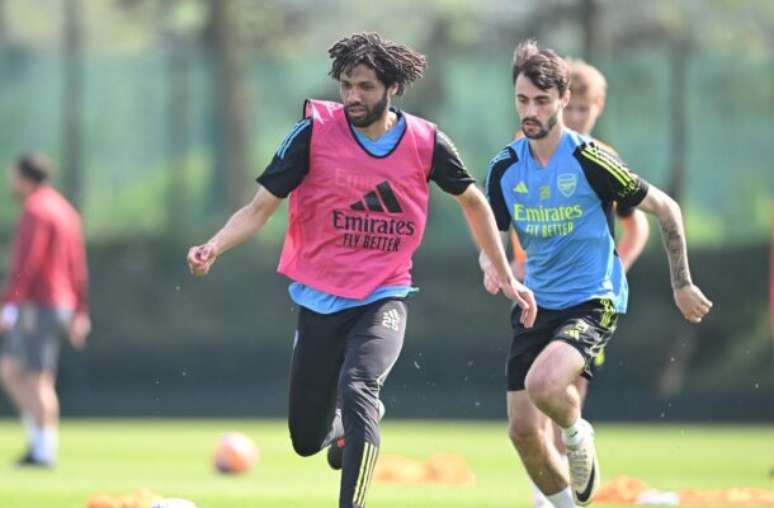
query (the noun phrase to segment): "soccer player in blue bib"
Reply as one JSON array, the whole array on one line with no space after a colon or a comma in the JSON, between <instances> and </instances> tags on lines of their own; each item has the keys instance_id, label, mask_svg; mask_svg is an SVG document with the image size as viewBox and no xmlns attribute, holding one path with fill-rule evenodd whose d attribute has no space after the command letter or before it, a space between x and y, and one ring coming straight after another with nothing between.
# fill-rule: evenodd
<instances>
[{"instance_id":1,"label":"soccer player in blue bib","mask_svg":"<svg viewBox=\"0 0 774 508\"><path fill-rule=\"evenodd\" d=\"M562 111L569 101L570 72L567 63L550 49L539 49L535 41L525 41L516 48L512 71L517 110L525 137L512 142L492 159L486 184L488 197L501 231L515 230L527 254L525 283L534 293L539 309L534 328L528 329L519 323L519 309L514 309L512 319L514 335L507 362L509 434L531 479L556 508L567 508L590 503L601 478L590 424L581 417L581 407L574 381L579 374L590 377L589 366L611 338L619 315L626 312L628 288L621 261L615 250L612 225L612 206L636 207L657 217L667 252L675 301L684 318L698 324L713 305L691 281L681 210L674 200L630 171L622 161L589 138L563 127ZM546 429L546 417L558 425L568 452L569 472L563 464ZM483 253L480 258L486 289L494 294L499 290L491 264Z\"/></svg>"}]
</instances>

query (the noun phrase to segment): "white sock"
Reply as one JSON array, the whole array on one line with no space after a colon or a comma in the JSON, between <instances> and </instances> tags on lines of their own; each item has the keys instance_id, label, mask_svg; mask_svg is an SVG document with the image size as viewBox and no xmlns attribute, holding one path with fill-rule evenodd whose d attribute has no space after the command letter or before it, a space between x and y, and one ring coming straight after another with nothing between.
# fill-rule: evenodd
<instances>
[{"instance_id":1,"label":"white sock","mask_svg":"<svg viewBox=\"0 0 774 508\"><path fill-rule=\"evenodd\" d=\"M44 445L43 430L35 425L33 432L32 445L32 456L37 460L43 460L41 456L45 455Z\"/></svg>"},{"instance_id":2,"label":"white sock","mask_svg":"<svg viewBox=\"0 0 774 508\"><path fill-rule=\"evenodd\" d=\"M543 508L548 507L550 502L538 487L532 482L533 495L534 503L536 508Z\"/></svg>"},{"instance_id":3,"label":"white sock","mask_svg":"<svg viewBox=\"0 0 774 508\"><path fill-rule=\"evenodd\" d=\"M33 443L33 457L37 460L52 463L56 462L58 447L58 435L56 427L45 427L36 433L36 437Z\"/></svg>"},{"instance_id":4,"label":"white sock","mask_svg":"<svg viewBox=\"0 0 774 508\"><path fill-rule=\"evenodd\" d=\"M548 500L552 503L555 508L577 508L574 502L572 492L569 486L563 490L557 493L550 495L546 496Z\"/></svg>"},{"instance_id":5,"label":"white sock","mask_svg":"<svg viewBox=\"0 0 774 508\"><path fill-rule=\"evenodd\" d=\"M23 413L21 416L21 420L26 431L27 435L28 441L31 445L34 441L37 429L37 426L34 419L31 415L27 413Z\"/></svg>"},{"instance_id":6,"label":"white sock","mask_svg":"<svg viewBox=\"0 0 774 508\"><path fill-rule=\"evenodd\" d=\"M568 427L561 429L561 438L565 445L570 446L574 446L580 443L585 438L587 431L587 424L579 417L573 424Z\"/></svg>"},{"instance_id":7,"label":"white sock","mask_svg":"<svg viewBox=\"0 0 774 508\"><path fill-rule=\"evenodd\" d=\"M544 508L552 506L557 506L556 504L551 502L549 498L551 496L546 496L535 484L535 483L530 480L532 487L533 492L533 496L535 508ZM560 460L562 465L565 469L569 469L569 464L568 459L566 454L560 454ZM561 492L557 494L556 495L561 494ZM569 495L572 497L572 494Z\"/></svg>"}]
</instances>

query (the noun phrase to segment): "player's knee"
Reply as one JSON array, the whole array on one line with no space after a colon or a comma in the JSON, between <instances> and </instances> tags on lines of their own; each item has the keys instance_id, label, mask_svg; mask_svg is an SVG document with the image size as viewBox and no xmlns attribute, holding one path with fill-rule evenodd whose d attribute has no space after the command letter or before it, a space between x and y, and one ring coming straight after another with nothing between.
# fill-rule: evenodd
<instances>
[{"instance_id":1,"label":"player's knee","mask_svg":"<svg viewBox=\"0 0 774 508\"><path fill-rule=\"evenodd\" d=\"M9 386L18 383L21 374L19 369L17 365L12 361L4 357L0 362L0 377L2 381L5 386Z\"/></svg>"},{"instance_id":2,"label":"player's knee","mask_svg":"<svg viewBox=\"0 0 774 508\"><path fill-rule=\"evenodd\" d=\"M525 389L530 399L539 406L544 403L562 395L563 388L549 373L535 372L530 371L525 381Z\"/></svg>"},{"instance_id":3,"label":"player's knee","mask_svg":"<svg viewBox=\"0 0 774 508\"><path fill-rule=\"evenodd\" d=\"M320 451L319 447L312 446L306 443L299 443L294 441L293 446L294 450L299 456L306 457L312 456Z\"/></svg>"},{"instance_id":4,"label":"player's knee","mask_svg":"<svg viewBox=\"0 0 774 508\"><path fill-rule=\"evenodd\" d=\"M313 419L306 415L302 417L293 417L292 414L288 421L288 428L293 449L300 456L307 457L315 454L322 449L322 443L325 438L327 430L323 429L316 425L313 425Z\"/></svg>"},{"instance_id":5,"label":"player's knee","mask_svg":"<svg viewBox=\"0 0 774 508\"><path fill-rule=\"evenodd\" d=\"M543 436L543 430L534 422L516 419L516 420L509 421L508 430L509 437L513 444L518 448L538 446Z\"/></svg>"},{"instance_id":6,"label":"player's knee","mask_svg":"<svg viewBox=\"0 0 774 508\"><path fill-rule=\"evenodd\" d=\"M6 362L0 362L0 379L3 384L7 386L12 379L13 375L12 371L13 367L9 366Z\"/></svg>"},{"instance_id":7,"label":"player's knee","mask_svg":"<svg viewBox=\"0 0 774 508\"><path fill-rule=\"evenodd\" d=\"M320 442L316 440L313 440L303 436L295 436L291 434L292 445L295 452L302 457L308 457L318 453L321 449Z\"/></svg>"}]
</instances>

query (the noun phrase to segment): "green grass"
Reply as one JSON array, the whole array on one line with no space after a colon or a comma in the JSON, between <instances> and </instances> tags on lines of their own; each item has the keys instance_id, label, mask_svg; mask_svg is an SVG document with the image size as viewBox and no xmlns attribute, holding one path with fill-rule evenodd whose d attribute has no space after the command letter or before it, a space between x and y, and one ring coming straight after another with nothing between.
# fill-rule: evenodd
<instances>
[{"instance_id":1,"label":"green grass","mask_svg":"<svg viewBox=\"0 0 774 508\"><path fill-rule=\"evenodd\" d=\"M163 495L193 499L200 508L331 508L337 506L338 475L326 466L324 454L305 459L294 456L283 420L67 420L62 425L60 465L54 471L20 470L9 465L22 450L23 432L15 420L0 420L0 462L9 466L0 466L0 507L5 508L84 508L89 497L99 491L120 495L145 486ZM661 490L743 487L774 488L768 473L774 465L774 426L655 426L597 425L597 440L604 480L623 474L636 477ZM473 485L459 486L373 484L369 496L368 508L431 508L530 507L530 492L523 470L505 435L504 423L388 421L383 426L383 454L398 454L422 460L435 453L455 453L464 456L476 476ZM261 455L259 466L243 477L227 477L213 473L209 457L218 434L231 430L244 431L258 443Z\"/></svg>"}]
</instances>

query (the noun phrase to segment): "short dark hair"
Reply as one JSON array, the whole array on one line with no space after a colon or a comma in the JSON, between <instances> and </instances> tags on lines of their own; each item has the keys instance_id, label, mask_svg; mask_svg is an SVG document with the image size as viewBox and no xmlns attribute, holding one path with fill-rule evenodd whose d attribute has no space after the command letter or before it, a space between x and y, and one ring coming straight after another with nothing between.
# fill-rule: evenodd
<instances>
[{"instance_id":1,"label":"short dark hair","mask_svg":"<svg viewBox=\"0 0 774 508\"><path fill-rule=\"evenodd\" d=\"M32 152L23 154L17 159L16 168L20 175L36 183L42 183L47 181L53 176L53 165L49 158L42 153L38 152Z\"/></svg>"},{"instance_id":2,"label":"short dark hair","mask_svg":"<svg viewBox=\"0 0 774 508\"><path fill-rule=\"evenodd\" d=\"M517 46L514 52L512 67L512 77L514 86L519 74L523 74L536 86L544 91L553 87L557 88L559 95L563 96L569 86L570 80L570 70L567 62L551 49L540 49L535 40L528 39L522 42Z\"/></svg>"},{"instance_id":3,"label":"short dark hair","mask_svg":"<svg viewBox=\"0 0 774 508\"><path fill-rule=\"evenodd\" d=\"M329 75L338 81L342 73L347 73L354 67L360 64L366 65L374 70L379 80L388 87L397 84L397 95L401 95L409 84L421 78L426 64L426 57L411 48L382 38L377 32L360 32L340 40L328 49L329 57L333 60Z\"/></svg>"}]
</instances>

